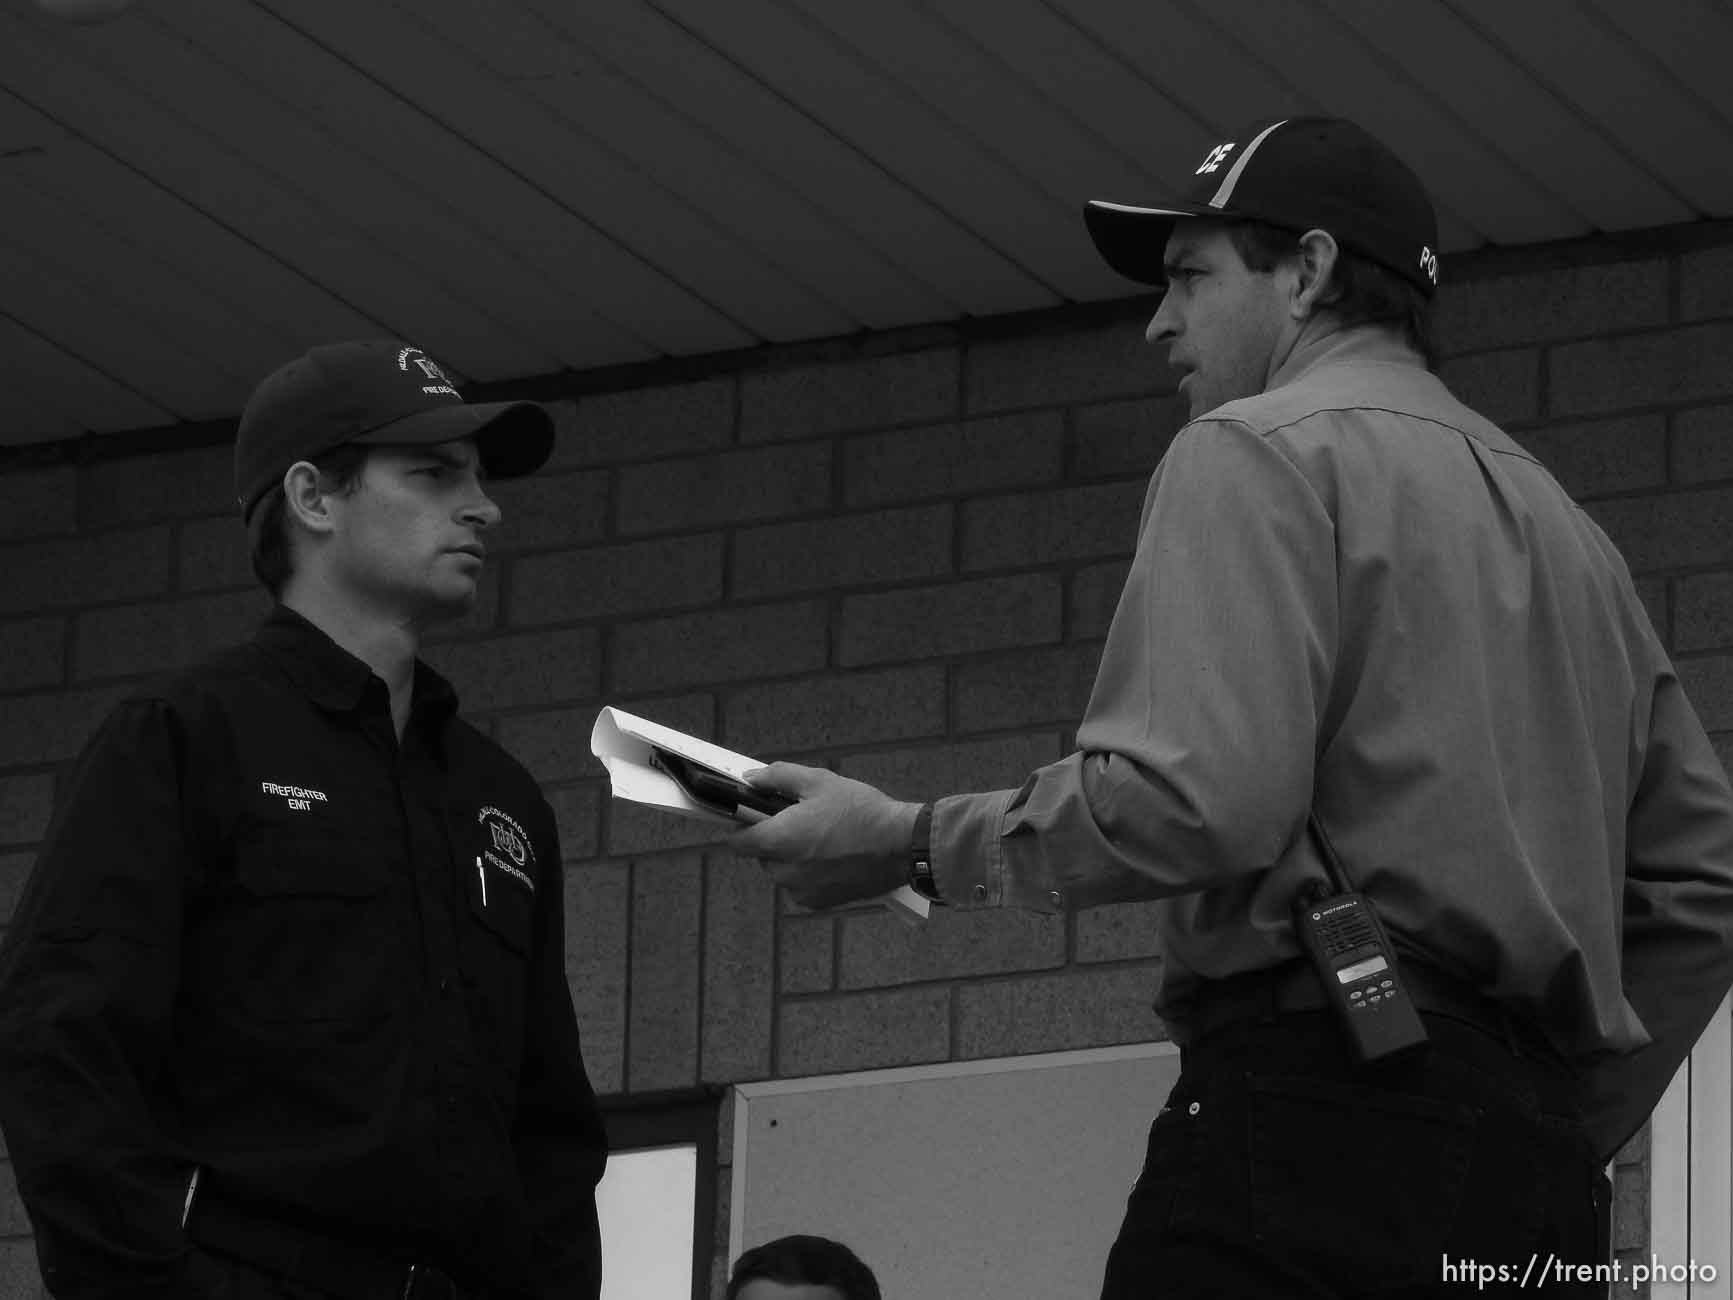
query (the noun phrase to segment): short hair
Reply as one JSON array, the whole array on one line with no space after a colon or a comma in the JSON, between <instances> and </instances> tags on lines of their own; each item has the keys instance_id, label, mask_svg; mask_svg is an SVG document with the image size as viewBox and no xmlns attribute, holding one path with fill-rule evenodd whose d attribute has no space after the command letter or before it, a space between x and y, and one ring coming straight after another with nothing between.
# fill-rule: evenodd
<instances>
[{"instance_id":1,"label":"short hair","mask_svg":"<svg viewBox=\"0 0 1733 1300\"><path fill-rule=\"evenodd\" d=\"M1431 299L1419 287L1383 265L1342 248L1334 267L1332 293L1320 303L1344 325L1377 324L1395 328L1421 356L1429 369L1437 369L1437 350L1432 327ZM1259 221L1230 221L1222 227L1248 269L1257 272L1270 272L1285 259L1298 256L1297 232Z\"/></svg>"},{"instance_id":2,"label":"short hair","mask_svg":"<svg viewBox=\"0 0 1733 1300\"><path fill-rule=\"evenodd\" d=\"M274 599L279 598L294 570L293 550L290 544L285 493L279 482L269 490L256 507L249 526L250 556L253 573ZM358 484L371 451L368 445L349 443L308 459L318 472L320 489L331 495L348 495Z\"/></svg>"},{"instance_id":3,"label":"short hair","mask_svg":"<svg viewBox=\"0 0 1733 1300\"><path fill-rule=\"evenodd\" d=\"M790 1235L760 1245L743 1253L736 1262L726 1290L726 1300L736 1300L747 1283L755 1280L834 1287L848 1300L882 1300L879 1286L872 1272L854 1252L841 1243L824 1237L811 1235Z\"/></svg>"}]
</instances>

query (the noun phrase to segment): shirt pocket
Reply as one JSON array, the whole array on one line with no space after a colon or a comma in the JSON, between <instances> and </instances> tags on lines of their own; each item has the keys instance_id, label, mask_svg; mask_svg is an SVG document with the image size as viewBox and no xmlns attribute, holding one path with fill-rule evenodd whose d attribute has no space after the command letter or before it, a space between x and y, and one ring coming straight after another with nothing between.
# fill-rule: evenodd
<instances>
[{"instance_id":1,"label":"shirt pocket","mask_svg":"<svg viewBox=\"0 0 1733 1300\"><path fill-rule=\"evenodd\" d=\"M393 979L397 946L392 911L392 845L376 838L356 836L308 836L303 834L272 839L238 855L233 898L206 945L215 951L229 1001L260 1022L273 1025L341 1025L374 1020L394 1006Z\"/></svg>"},{"instance_id":2,"label":"shirt pocket","mask_svg":"<svg viewBox=\"0 0 1733 1300\"><path fill-rule=\"evenodd\" d=\"M521 960L528 957L531 948L534 905L534 891L509 873L498 869L478 858L471 869L467 890L472 918L511 956Z\"/></svg>"},{"instance_id":3,"label":"shirt pocket","mask_svg":"<svg viewBox=\"0 0 1733 1300\"><path fill-rule=\"evenodd\" d=\"M529 885L489 862L472 858L466 888L468 921L462 947L463 974L475 1027L487 1045L486 1054L495 1064L494 1081L503 1099L513 1094L522 1048L529 990L529 960L533 945L535 894Z\"/></svg>"}]
</instances>

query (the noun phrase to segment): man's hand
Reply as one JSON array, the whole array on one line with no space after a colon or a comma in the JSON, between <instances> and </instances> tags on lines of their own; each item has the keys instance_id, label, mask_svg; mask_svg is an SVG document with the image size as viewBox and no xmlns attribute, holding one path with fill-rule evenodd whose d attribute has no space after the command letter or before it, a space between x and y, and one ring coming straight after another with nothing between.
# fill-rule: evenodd
<instances>
[{"instance_id":1,"label":"man's hand","mask_svg":"<svg viewBox=\"0 0 1733 1300\"><path fill-rule=\"evenodd\" d=\"M910 839L920 804L897 801L873 787L822 769L780 762L747 774L750 784L798 798L798 804L729 838L729 845L736 852L760 859L771 876L803 907L826 908L885 894L908 882Z\"/></svg>"}]
</instances>

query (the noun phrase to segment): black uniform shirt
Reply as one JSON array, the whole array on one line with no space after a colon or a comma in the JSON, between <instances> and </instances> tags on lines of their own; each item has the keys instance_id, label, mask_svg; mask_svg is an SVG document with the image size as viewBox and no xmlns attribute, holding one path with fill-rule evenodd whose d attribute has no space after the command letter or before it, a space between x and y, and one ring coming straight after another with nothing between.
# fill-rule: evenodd
<instances>
[{"instance_id":1,"label":"black uniform shirt","mask_svg":"<svg viewBox=\"0 0 1733 1300\"><path fill-rule=\"evenodd\" d=\"M418 661L411 715L399 744L384 683L302 617L279 607L253 640L118 708L81 755L9 935L0 969L0 1114L46 1275L58 1296L174 1294L187 1266L186 1210L194 1169L193 1237L206 1207L330 1233L433 1263L489 1295L594 1296L600 1287L594 1193L606 1150L565 981L560 857L553 814L526 770L456 715L452 687Z\"/></svg>"}]
</instances>

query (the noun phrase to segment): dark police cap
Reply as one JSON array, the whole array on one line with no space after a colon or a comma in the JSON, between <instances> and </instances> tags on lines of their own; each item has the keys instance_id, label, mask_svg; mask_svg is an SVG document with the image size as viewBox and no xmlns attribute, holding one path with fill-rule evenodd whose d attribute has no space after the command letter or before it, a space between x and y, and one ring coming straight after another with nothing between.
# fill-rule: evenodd
<instances>
[{"instance_id":1,"label":"dark police cap","mask_svg":"<svg viewBox=\"0 0 1733 1300\"><path fill-rule=\"evenodd\" d=\"M1434 209L1418 176L1386 146L1353 122L1325 117L1300 117L1254 124L1210 149L1182 196L1143 205L1093 200L1085 205L1086 224L1099 252L1114 269L1131 279L1157 285L1166 283L1162 265L1165 246L1176 220L1186 217L1257 221L1300 233L1313 229L1327 230L1342 248L1385 266L1431 296L1437 288L1437 227Z\"/></svg>"}]
</instances>

